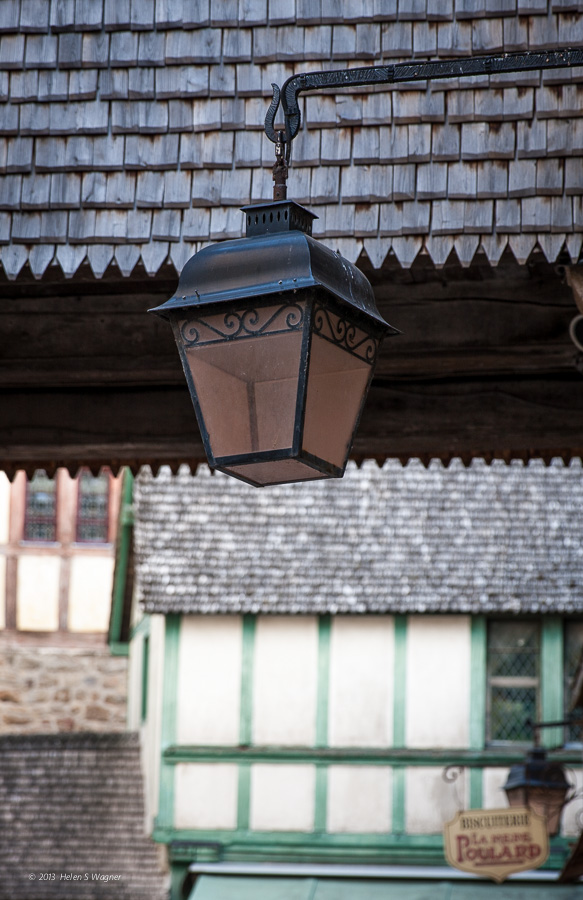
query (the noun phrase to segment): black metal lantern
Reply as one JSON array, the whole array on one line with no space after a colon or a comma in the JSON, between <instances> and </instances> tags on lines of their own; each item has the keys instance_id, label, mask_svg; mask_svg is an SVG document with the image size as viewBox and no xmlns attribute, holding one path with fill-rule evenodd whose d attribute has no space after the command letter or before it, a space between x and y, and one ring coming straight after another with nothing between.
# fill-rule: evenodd
<instances>
[{"instance_id":1,"label":"black metal lantern","mask_svg":"<svg viewBox=\"0 0 583 900\"><path fill-rule=\"evenodd\" d=\"M548 834L552 836L558 833L561 812L567 801L567 794L571 786L566 780L563 768L558 762L548 762L544 748L535 747L529 753L525 761L511 767L504 789L511 807L528 807L534 812L546 818Z\"/></svg>"},{"instance_id":2,"label":"black metal lantern","mask_svg":"<svg viewBox=\"0 0 583 900\"><path fill-rule=\"evenodd\" d=\"M310 237L313 214L296 203L288 200L244 207L247 237L210 245L191 258L183 269L175 296L153 311L171 321L210 466L256 486L342 476L372 377L382 337L398 333L378 313L371 284L355 266Z\"/></svg>"}]
</instances>

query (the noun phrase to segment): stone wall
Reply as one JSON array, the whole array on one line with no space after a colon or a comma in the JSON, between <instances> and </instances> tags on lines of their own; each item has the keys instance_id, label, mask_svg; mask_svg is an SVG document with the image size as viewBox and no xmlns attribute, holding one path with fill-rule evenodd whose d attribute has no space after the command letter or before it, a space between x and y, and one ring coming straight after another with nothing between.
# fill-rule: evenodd
<instances>
[{"instance_id":1,"label":"stone wall","mask_svg":"<svg viewBox=\"0 0 583 900\"><path fill-rule=\"evenodd\" d=\"M90 731L97 732L123 732L126 728L127 678L127 659L111 656L107 646L86 648L38 647L8 641L4 638L0 642L0 734L72 732Z\"/></svg>"}]
</instances>

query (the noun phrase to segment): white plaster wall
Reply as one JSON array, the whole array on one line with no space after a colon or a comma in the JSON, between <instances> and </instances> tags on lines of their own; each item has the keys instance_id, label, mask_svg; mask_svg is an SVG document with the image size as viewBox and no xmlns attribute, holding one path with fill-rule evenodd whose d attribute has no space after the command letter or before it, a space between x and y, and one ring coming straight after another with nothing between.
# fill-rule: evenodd
<instances>
[{"instance_id":1,"label":"white plaster wall","mask_svg":"<svg viewBox=\"0 0 583 900\"><path fill-rule=\"evenodd\" d=\"M92 557L78 556L72 558L68 606L68 627L70 631L87 633L108 631L111 607L114 566L114 559L110 557Z\"/></svg>"},{"instance_id":2,"label":"white plaster wall","mask_svg":"<svg viewBox=\"0 0 583 900\"><path fill-rule=\"evenodd\" d=\"M0 472L0 544L6 544L9 539L10 496L10 483L8 478L4 472Z\"/></svg>"},{"instance_id":3,"label":"white plaster wall","mask_svg":"<svg viewBox=\"0 0 583 900\"><path fill-rule=\"evenodd\" d=\"M392 617L360 616L334 617L331 628L329 699L329 744L337 746L384 747L392 745L393 729L394 664L394 621Z\"/></svg>"},{"instance_id":4,"label":"white plaster wall","mask_svg":"<svg viewBox=\"0 0 583 900\"><path fill-rule=\"evenodd\" d=\"M483 770L483 797L482 804L483 808L488 809L504 808L508 805L506 795L502 788L508 778L509 769L497 767L495 768L487 768Z\"/></svg>"},{"instance_id":5,"label":"white plaster wall","mask_svg":"<svg viewBox=\"0 0 583 900\"><path fill-rule=\"evenodd\" d=\"M372 766L330 766L328 771L327 830L331 832L366 833L387 833L391 831L392 813L392 771L390 767Z\"/></svg>"},{"instance_id":6,"label":"white plaster wall","mask_svg":"<svg viewBox=\"0 0 583 900\"><path fill-rule=\"evenodd\" d=\"M318 632L316 617L279 617L257 617L253 671L253 740L255 744L313 745L315 736L318 659Z\"/></svg>"},{"instance_id":7,"label":"white plaster wall","mask_svg":"<svg viewBox=\"0 0 583 900\"><path fill-rule=\"evenodd\" d=\"M256 764L251 767L250 826L253 830L294 831L312 831L314 822L315 780L315 765Z\"/></svg>"},{"instance_id":8,"label":"white plaster wall","mask_svg":"<svg viewBox=\"0 0 583 900\"><path fill-rule=\"evenodd\" d=\"M147 775L147 819L152 831L154 819L158 812L159 800L161 728L164 674L165 638L165 617L159 614L150 616L150 628L147 718L142 729L142 737L144 749L144 765ZM141 667L138 675L141 683Z\"/></svg>"},{"instance_id":9,"label":"white plaster wall","mask_svg":"<svg viewBox=\"0 0 583 900\"><path fill-rule=\"evenodd\" d=\"M177 739L179 743L192 744L238 744L240 725L241 663L242 651L242 624L240 618L228 616L183 616L181 624L179 646L177 726Z\"/></svg>"},{"instance_id":10,"label":"white plaster wall","mask_svg":"<svg viewBox=\"0 0 583 900\"><path fill-rule=\"evenodd\" d=\"M225 829L235 829L237 821L237 803L238 769L236 764L212 763L179 763L175 767L174 824L176 828Z\"/></svg>"},{"instance_id":11,"label":"white plaster wall","mask_svg":"<svg viewBox=\"0 0 583 900\"><path fill-rule=\"evenodd\" d=\"M41 631L48 632L58 630L59 618L59 592L60 558L48 556L28 555L19 557L17 575L17 629L25 631Z\"/></svg>"},{"instance_id":12,"label":"white plaster wall","mask_svg":"<svg viewBox=\"0 0 583 900\"><path fill-rule=\"evenodd\" d=\"M457 811L468 807L468 787L465 770L454 782L448 783L443 780L443 767L410 767L406 769L405 790L406 801L405 810L406 833L411 834L437 834L442 832L444 823L453 819Z\"/></svg>"},{"instance_id":13,"label":"white plaster wall","mask_svg":"<svg viewBox=\"0 0 583 900\"><path fill-rule=\"evenodd\" d=\"M5 618L6 584L6 558L2 555L0 555L0 629L5 628Z\"/></svg>"},{"instance_id":14,"label":"white plaster wall","mask_svg":"<svg viewBox=\"0 0 583 900\"><path fill-rule=\"evenodd\" d=\"M460 748L469 746L469 728L471 624L468 616L424 616L408 618L407 639L406 687L406 746L418 748Z\"/></svg>"}]
</instances>

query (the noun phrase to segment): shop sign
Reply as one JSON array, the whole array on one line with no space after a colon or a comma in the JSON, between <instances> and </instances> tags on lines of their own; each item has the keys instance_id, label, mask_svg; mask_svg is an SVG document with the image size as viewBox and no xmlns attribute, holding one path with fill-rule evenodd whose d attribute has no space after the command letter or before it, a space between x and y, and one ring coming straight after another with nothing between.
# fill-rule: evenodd
<instances>
[{"instance_id":1,"label":"shop sign","mask_svg":"<svg viewBox=\"0 0 583 900\"><path fill-rule=\"evenodd\" d=\"M449 864L457 869L490 878L499 883L513 873L537 868L543 864L549 855L549 847L546 820L527 808L511 808L482 810L478 809L459 811L453 820L444 825L445 856Z\"/></svg>"}]
</instances>

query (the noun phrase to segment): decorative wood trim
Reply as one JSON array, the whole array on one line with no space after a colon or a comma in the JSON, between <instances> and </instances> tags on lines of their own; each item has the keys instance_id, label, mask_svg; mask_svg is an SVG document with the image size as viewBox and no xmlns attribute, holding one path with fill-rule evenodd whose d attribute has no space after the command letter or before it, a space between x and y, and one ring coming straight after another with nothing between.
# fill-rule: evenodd
<instances>
[{"instance_id":1,"label":"decorative wood trim","mask_svg":"<svg viewBox=\"0 0 583 900\"><path fill-rule=\"evenodd\" d=\"M249 746L252 742L253 720L253 673L256 621L256 617L252 615L243 615L242 620L242 647L239 739L241 747ZM238 765L237 827L246 831L249 827L250 807L251 777L250 764L245 763Z\"/></svg>"},{"instance_id":2,"label":"decorative wood trim","mask_svg":"<svg viewBox=\"0 0 583 900\"><path fill-rule=\"evenodd\" d=\"M167 748L174 744L176 740L178 669L178 660L181 619L179 615L172 614L165 617L164 661L164 674L161 725L161 758L158 814L156 820L156 828L173 829L174 825L174 768L169 764L166 756Z\"/></svg>"},{"instance_id":3,"label":"decorative wood trim","mask_svg":"<svg viewBox=\"0 0 583 900\"><path fill-rule=\"evenodd\" d=\"M406 615L395 615L394 620L394 638L393 737L393 747L402 749L405 745L406 735L406 698L407 632L408 620ZM406 796L405 769L402 765L398 765L393 768L392 787L392 831L396 834L403 834L405 829Z\"/></svg>"},{"instance_id":4,"label":"decorative wood trim","mask_svg":"<svg viewBox=\"0 0 583 900\"><path fill-rule=\"evenodd\" d=\"M564 619L557 616L543 616L541 620L540 694L541 700L541 721L558 721L564 718ZM540 730L540 745L551 748L564 745L565 729L559 726L558 728L545 728Z\"/></svg>"},{"instance_id":5,"label":"decorative wood trim","mask_svg":"<svg viewBox=\"0 0 583 900\"><path fill-rule=\"evenodd\" d=\"M327 615L318 618L318 671L315 746L322 749L328 746L329 692L330 670L331 616ZM327 823L328 774L325 766L317 764L315 779L314 830L318 832L325 832Z\"/></svg>"},{"instance_id":6,"label":"decorative wood trim","mask_svg":"<svg viewBox=\"0 0 583 900\"><path fill-rule=\"evenodd\" d=\"M471 628L469 712L469 745L471 749L479 751L485 748L486 689L486 670L487 632L485 616L474 616L471 620ZM471 769L469 775L469 795L471 808L481 808L483 796L483 781L482 772L478 769Z\"/></svg>"}]
</instances>

